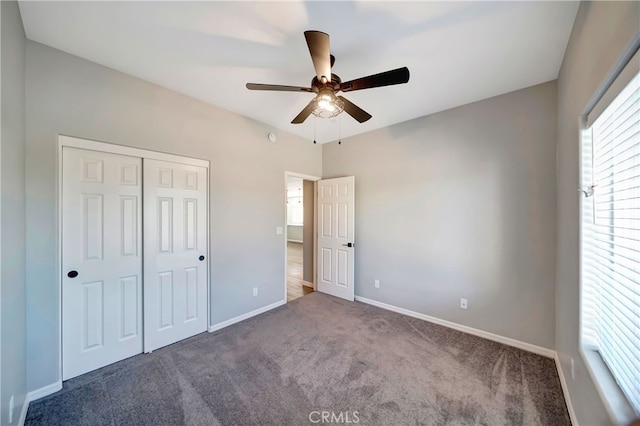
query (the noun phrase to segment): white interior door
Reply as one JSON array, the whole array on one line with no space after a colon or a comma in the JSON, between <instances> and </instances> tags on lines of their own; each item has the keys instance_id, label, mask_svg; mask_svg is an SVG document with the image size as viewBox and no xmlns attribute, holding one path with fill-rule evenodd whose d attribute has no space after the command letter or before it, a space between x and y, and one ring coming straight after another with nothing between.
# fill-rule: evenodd
<instances>
[{"instance_id":1,"label":"white interior door","mask_svg":"<svg viewBox=\"0 0 640 426\"><path fill-rule=\"evenodd\" d=\"M144 159L144 321L144 351L148 352L207 330L207 168L156 160Z\"/></svg>"},{"instance_id":2,"label":"white interior door","mask_svg":"<svg viewBox=\"0 0 640 426\"><path fill-rule=\"evenodd\" d=\"M318 181L317 216L318 220L317 265L317 290L329 294L349 300L354 300L354 233L355 181L354 176L338 178Z\"/></svg>"},{"instance_id":3,"label":"white interior door","mask_svg":"<svg viewBox=\"0 0 640 426\"><path fill-rule=\"evenodd\" d=\"M63 381L142 352L142 307L141 290L142 282L141 235L141 158L64 147L62 151L62 251Z\"/></svg>"}]
</instances>

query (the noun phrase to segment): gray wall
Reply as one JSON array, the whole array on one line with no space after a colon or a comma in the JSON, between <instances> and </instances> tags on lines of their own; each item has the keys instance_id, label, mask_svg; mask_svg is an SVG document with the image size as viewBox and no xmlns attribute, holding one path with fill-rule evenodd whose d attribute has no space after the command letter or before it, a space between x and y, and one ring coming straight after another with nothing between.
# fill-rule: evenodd
<instances>
[{"instance_id":1,"label":"gray wall","mask_svg":"<svg viewBox=\"0 0 640 426\"><path fill-rule=\"evenodd\" d=\"M640 28L640 2L585 2L580 5L558 80L557 215L558 242L556 305L556 347L567 381L570 397L580 424L609 424L609 419L590 377L579 351L579 195L576 190L579 186L579 132L578 117L586 112L587 105L605 79L609 71ZM569 375L571 357L575 360L575 381Z\"/></svg>"},{"instance_id":2,"label":"gray wall","mask_svg":"<svg viewBox=\"0 0 640 426\"><path fill-rule=\"evenodd\" d=\"M1 156L0 178L1 186L1 267L1 346L1 383L0 394L1 412L0 425L8 424L8 401L14 394L15 402L13 424L17 424L26 394L26 350L25 247L25 150L24 146L25 136L25 37L17 3L13 1L1 1L0 5L1 9L1 85L2 101Z\"/></svg>"},{"instance_id":3,"label":"gray wall","mask_svg":"<svg viewBox=\"0 0 640 426\"><path fill-rule=\"evenodd\" d=\"M27 41L26 140L27 246L28 316L28 386L31 391L59 380L58 277L56 242L57 229L56 182L57 133L211 160L210 187L210 237L211 317L214 324L268 305L283 299L284 267L283 235L276 235L275 228L286 224L282 200L286 197L283 179L285 169L312 175L321 175L322 147L280 130L277 144L269 142L265 136L272 128L242 116L234 114L121 73L34 42ZM252 297L252 286L259 286L259 296Z\"/></svg>"},{"instance_id":4,"label":"gray wall","mask_svg":"<svg viewBox=\"0 0 640 426\"><path fill-rule=\"evenodd\" d=\"M354 175L356 188L355 233L355 277L356 295L548 348L554 348L555 214L556 83L549 82L539 85L343 140L342 144L331 143L323 146L323 178ZM458 308L460 297L469 299L468 311ZM380 289L374 288L374 279L380 279Z\"/></svg>"},{"instance_id":5,"label":"gray wall","mask_svg":"<svg viewBox=\"0 0 640 426\"><path fill-rule=\"evenodd\" d=\"M314 231L314 217L315 203L314 182L305 180L303 180L304 230L303 228L303 280L314 283L313 270L314 246L315 246Z\"/></svg>"}]
</instances>

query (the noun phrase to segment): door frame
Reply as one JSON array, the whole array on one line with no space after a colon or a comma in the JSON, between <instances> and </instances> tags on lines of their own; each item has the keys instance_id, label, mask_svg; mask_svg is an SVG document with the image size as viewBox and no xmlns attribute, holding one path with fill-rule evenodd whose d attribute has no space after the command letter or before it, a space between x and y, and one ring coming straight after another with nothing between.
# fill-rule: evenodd
<instances>
[{"instance_id":1,"label":"door frame","mask_svg":"<svg viewBox=\"0 0 640 426\"><path fill-rule=\"evenodd\" d=\"M211 169L209 160L195 158L115 144L57 134L57 140L56 199L57 246L56 244L57 258L56 267L57 271L58 317L59 348L58 352L59 362L58 369L60 384L63 377L63 328L62 319L63 313L62 296L62 238L62 180L63 174L62 153L63 147L68 147L124 155L141 158L144 166L144 159L151 159L198 166L206 168L207 195L206 199L207 215L207 236L206 245L207 251L206 256L209 261L207 268L207 328L210 327L211 305L210 301L211 295L210 266L211 259L209 255L211 251L209 234L210 226L210 183ZM141 328L144 331L144 311L143 313ZM143 354L144 352L144 335L143 337Z\"/></svg>"},{"instance_id":2,"label":"door frame","mask_svg":"<svg viewBox=\"0 0 640 426\"><path fill-rule=\"evenodd\" d=\"M313 262L313 269L312 273L313 281L313 288L316 292L317 281L316 276L316 266L315 245L317 238L317 214L316 210L317 196L317 181L321 180L321 177L304 174L296 172L285 171L284 176L284 220L284 244L283 242L284 250L284 298L283 296L284 303L287 303L288 265L288 251L287 249L288 235L287 189L288 178L291 177L301 178L301 179L314 182L314 194L313 233L314 239L312 247L314 251Z\"/></svg>"}]
</instances>

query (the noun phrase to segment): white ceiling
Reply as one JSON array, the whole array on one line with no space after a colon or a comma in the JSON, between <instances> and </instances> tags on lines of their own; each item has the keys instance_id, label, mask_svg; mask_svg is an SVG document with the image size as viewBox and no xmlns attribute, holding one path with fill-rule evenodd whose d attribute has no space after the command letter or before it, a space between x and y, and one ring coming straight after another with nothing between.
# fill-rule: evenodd
<instances>
[{"instance_id":1,"label":"white ceiling","mask_svg":"<svg viewBox=\"0 0 640 426\"><path fill-rule=\"evenodd\" d=\"M308 93L248 91L245 82L309 86L314 70L302 32L311 29L329 32L336 61L333 71L345 81L403 66L409 67L411 77L408 84L346 93L346 97L374 116L362 125L344 113L333 119L316 119L316 140L320 143L350 136L551 80L557 77L579 3L575 1L525 2L385 2L363 1L335 2L173 2L157 1L135 2L43 2L21 1L20 6L27 38L143 79L307 138L314 140L314 116L299 126L289 123L314 96Z\"/></svg>"}]
</instances>

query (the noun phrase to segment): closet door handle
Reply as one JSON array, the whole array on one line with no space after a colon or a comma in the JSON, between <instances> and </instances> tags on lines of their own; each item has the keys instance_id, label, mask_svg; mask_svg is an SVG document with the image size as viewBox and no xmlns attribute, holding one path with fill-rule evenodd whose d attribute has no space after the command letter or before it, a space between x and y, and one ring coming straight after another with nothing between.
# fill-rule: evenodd
<instances>
[{"instance_id":1,"label":"closet door handle","mask_svg":"<svg viewBox=\"0 0 640 426\"><path fill-rule=\"evenodd\" d=\"M204 261L205 257L204 255L200 255L199 258L200 261Z\"/></svg>"},{"instance_id":2,"label":"closet door handle","mask_svg":"<svg viewBox=\"0 0 640 426\"><path fill-rule=\"evenodd\" d=\"M72 270L68 272L67 275L70 278L74 278L78 276L79 275L77 271L76 270Z\"/></svg>"}]
</instances>

